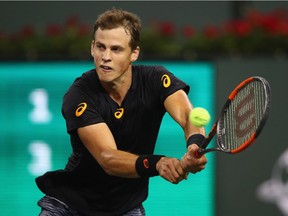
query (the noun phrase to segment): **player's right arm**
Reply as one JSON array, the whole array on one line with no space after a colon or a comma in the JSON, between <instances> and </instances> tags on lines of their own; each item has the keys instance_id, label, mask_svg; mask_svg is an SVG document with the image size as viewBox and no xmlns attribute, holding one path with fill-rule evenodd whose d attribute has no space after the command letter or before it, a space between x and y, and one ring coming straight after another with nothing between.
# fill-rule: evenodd
<instances>
[{"instance_id":1,"label":"player's right arm","mask_svg":"<svg viewBox=\"0 0 288 216\"><path fill-rule=\"evenodd\" d=\"M82 142L88 150L97 161L106 173L110 175L128 178L136 178L140 177L135 165L139 156L125 151L118 150L111 132L107 125L104 123L99 123L79 128L77 131L80 138ZM185 172L182 168L178 159L174 158L166 157L162 157L156 165L156 169L161 177L173 183L177 183L185 178Z\"/></svg>"},{"instance_id":2,"label":"player's right arm","mask_svg":"<svg viewBox=\"0 0 288 216\"><path fill-rule=\"evenodd\" d=\"M82 127L77 130L79 136L82 142L88 150L97 161L107 174L112 175L118 176L122 177L133 178L139 177L135 169L135 163L138 156L130 153L118 150L117 149L113 136L106 123L99 123L97 124L93 124L88 126Z\"/></svg>"}]
</instances>

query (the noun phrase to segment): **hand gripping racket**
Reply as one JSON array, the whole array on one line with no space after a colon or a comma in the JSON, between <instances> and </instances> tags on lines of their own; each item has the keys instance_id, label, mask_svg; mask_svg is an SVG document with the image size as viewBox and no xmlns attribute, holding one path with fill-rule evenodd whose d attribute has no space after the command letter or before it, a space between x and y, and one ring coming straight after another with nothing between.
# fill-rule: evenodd
<instances>
[{"instance_id":1,"label":"hand gripping racket","mask_svg":"<svg viewBox=\"0 0 288 216\"><path fill-rule=\"evenodd\" d=\"M205 140L200 146L199 151L194 155L197 157L208 152L215 151L219 151L227 153L234 154L242 151L255 142L265 124L269 111L271 99L271 91L269 83L263 77L255 76L247 79L240 83L230 94L218 118ZM207 146L215 135L216 134L217 147L206 149Z\"/></svg>"}]
</instances>

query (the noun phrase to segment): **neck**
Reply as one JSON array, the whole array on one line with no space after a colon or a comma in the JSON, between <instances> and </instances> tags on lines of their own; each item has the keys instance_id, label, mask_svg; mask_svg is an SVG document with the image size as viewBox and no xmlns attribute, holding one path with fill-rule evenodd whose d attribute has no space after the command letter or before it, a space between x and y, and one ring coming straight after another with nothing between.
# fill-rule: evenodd
<instances>
[{"instance_id":1,"label":"neck","mask_svg":"<svg viewBox=\"0 0 288 216\"><path fill-rule=\"evenodd\" d=\"M120 107L132 83L132 73L131 73L124 79L122 79L112 83L102 83L103 86L109 96L110 96Z\"/></svg>"}]
</instances>

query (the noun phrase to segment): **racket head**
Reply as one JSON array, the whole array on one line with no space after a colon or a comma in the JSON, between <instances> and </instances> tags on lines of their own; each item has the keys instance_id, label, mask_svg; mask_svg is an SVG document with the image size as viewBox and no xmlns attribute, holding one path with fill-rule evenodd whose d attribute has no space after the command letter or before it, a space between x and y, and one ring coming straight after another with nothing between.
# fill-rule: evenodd
<instances>
[{"instance_id":1,"label":"racket head","mask_svg":"<svg viewBox=\"0 0 288 216\"><path fill-rule=\"evenodd\" d=\"M242 151L248 147L256 141L256 139L262 130L266 122L270 108L271 98L271 89L267 80L262 77L256 76L247 79L240 83L229 96L217 122L217 149L223 152L234 154Z\"/></svg>"}]
</instances>

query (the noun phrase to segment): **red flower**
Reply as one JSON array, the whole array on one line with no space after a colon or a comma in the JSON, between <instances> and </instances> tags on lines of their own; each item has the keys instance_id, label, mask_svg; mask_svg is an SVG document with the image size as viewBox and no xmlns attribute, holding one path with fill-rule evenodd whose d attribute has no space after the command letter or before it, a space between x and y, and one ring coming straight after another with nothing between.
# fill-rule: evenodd
<instances>
[{"instance_id":1,"label":"red flower","mask_svg":"<svg viewBox=\"0 0 288 216\"><path fill-rule=\"evenodd\" d=\"M253 10L249 12L247 16L251 23L255 26L270 34L274 35L283 33L283 31L286 32L286 27L288 19L288 14L286 10L282 9L277 9L277 10L270 12L272 13L265 14L261 14L260 12Z\"/></svg>"},{"instance_id":2,"label":"red flower","mask_svg":"<svg viewBox=\"0 0 288 216\"><path fill-rule=\"evenodd\" d=\"M251 23L246 20L236 20L231 22L226 25L226 30L231 33L241 37L244 37L250 34L252 30L252 27Z\"/></svg>"},{"instance_id":3,"label":"red flower","mask_svg":"<svg viewBox=\"0 0 288 216\"><path fill-rule=\"evenodd\" d=\"M254 10L250 10L247 14L247 18L250 22L252 25L257 26L261 26L262 24L262 22L264 15L259 12L260 11Z\"/></svg>"},{"instance_id":4,"label":"red flower","mask_svg":"<svg viewBox=\"0 0 288 216\"><path fill-rule=\"evenodd\" d=\"M280 19L279 21L278 17L270 16L272 15L266 15L268 16L264 16L262 20L262 23L261 23L264 30L269 33L273 34L277 34L277 33L279 29L280 23Z\"/></svg>"},{"instance_id":5,"label":"red flower","mask_svg":"<svg viewBox=\"0 0 288 216\"><path fill-rule=\"evenodd\" d=\"M189 26L184 26L182 30L182 33L185 38L189 38L195 35L195 31L193 27Z\"/></svg>"},{"instance_id":6,"label":"red flower","mask_svg":"<svg viewBox=\"0 0 288 216\"><path fill-rule=\"evenodd\" d=\"M220 35L220 31L217 27L213 26L206 26L203 31L203 34L208 38L212 38L210 39L215 38L216 38Z\"/></svg>"},{"instance_id":7,"label":"red flower","mask_svg":"<svg viewBox=\"0 0 288 216\"><path fill-rule=\"evenodd\" d=\"M69 17L68 18L65 23L65 26L69 28L72 28L77 26L78 24L78 16L74 15Z\"/></svg>"},{"instance_id":8,"label":"red flower","mask_svg":"<svg viewBox=\"0 0 288 216\"><path fill-rule=\"evenodd\" d=\"M92 36L90 29L90 26L85 24L81 24L79 27L79 33L78 31L79 36L85 36L91 34L91 38Z\"/></svg>"},{"instance_id":9,"label":"red flower","mask_svg":"<svg viewBox=\"0 0 288 216\"><path fill-rule=\"evenodd\" d=\"M33 36L35 33L34 27L32 26L24 26L20 31L20 36L24 38L28 38Z\"/></svg>"},{"instance_id":10,"label":"red flower","mask_svg":"<svg viewBox=\"0 0 288 216\"><path fill-rule=\"evenodd\" d=\"M288 36L288 19L282 23L279 30L282 35L287 36Z\"/></svg>"},{"instance_id":11,"label":"red flower","mask_svg":"<svg viewBox=\"0 0 288 216\"><path fill-rule=\"evenodd\" d=\"M161 22L163 23L159 23L158 27L160 32L163 36L173 36L175 33L175 27L173 23L169 22Z\"/></svg>"},{"instance_id":12,"label":"red flower","mask_svg":"<svg viewBox=\"0 0 288 216\"><path fill-rule=\"evenodd\" d=\"M59 25L53 24L51 24L47 26L46 29L46 34L49 36L58 36L60 35L62 31L61 32L61 27Z\"/></svg>"}]
</instances>

